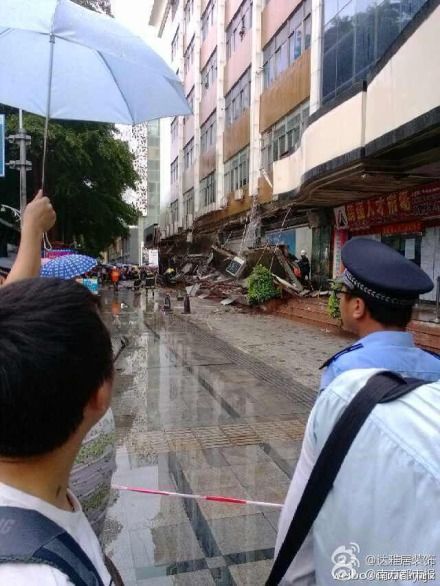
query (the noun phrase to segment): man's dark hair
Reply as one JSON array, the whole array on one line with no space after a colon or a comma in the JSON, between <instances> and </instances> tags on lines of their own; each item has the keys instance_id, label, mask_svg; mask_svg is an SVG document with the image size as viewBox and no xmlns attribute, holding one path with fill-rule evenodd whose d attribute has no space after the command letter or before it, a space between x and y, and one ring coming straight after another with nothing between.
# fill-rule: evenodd
<instances>
[{"instance_id":1,"label":"man's dark hair","mask_svg":"<svg viewBox=\"0 0 440 586\"><path fill-rule=\"evenodd\" d=\"M413 305L392 305L388 303L384 303L367 296L357 289L352 289L347 293L348 297L358 297L364 300L367 309L372 319L386 326L393 326L401 328L405 328L411 320L412 317Z\"/></svg>"},{"instance_id":2,"label":"man's dark hair","mask_svg":"<svg viewBox=\"0 0 440 586\"><path fill-rule=\"evenodd\" d=\"M0 292L0 455L8 457L27 457L49 453L64 444L81 423L85 406L104 381L109 380L113 374L113 359L110 335L99 314L99 303L96 297L83 286L74 282L54 279L29 279L1 287Z\"/></svg>"}]
</instances>

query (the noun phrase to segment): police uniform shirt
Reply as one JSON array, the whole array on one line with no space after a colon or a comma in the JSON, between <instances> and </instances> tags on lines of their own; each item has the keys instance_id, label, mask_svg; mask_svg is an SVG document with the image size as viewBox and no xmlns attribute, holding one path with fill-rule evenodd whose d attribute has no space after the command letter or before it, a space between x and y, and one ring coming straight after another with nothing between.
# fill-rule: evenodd
<instances>
[{"instance_id":1,"label":"police uniform shirt","mask_svg":"<svg viewBox=\"0 0 440 586\"><path fill-rule=\"evenodd\" d=\"M411 333L396 331L379 331L366 336L350 347L338 353L324 364L325 370L321 378L320 389L324 389L339 375L348 370L360 368L385 368L406 376L418 378L428 381L435 381L440 379L440 356L431 353L416 347Z\"/></svg>"},{"instance_id":2,"label":"police uniform shirt","mask_svg":"<svg viewBox=\"0 0 440 586\"><path fill-rule=\"evenodd\" d=\"M333 488L329 494L307 538L281 584L285 586L326 586L335 583L334 573L339 571L338 562L361 574L370 570L369 579L358 578L348 582L361 586L382 583L381 573L371 580L372 572L395 571L402 572L392 583L403 586L415 582L405 578L405 570L436 570L436 578L425 582L435 584L439 581L440 539L439 506L440 499L440 382L427 384L391 403L377 405L362 427L343 463ZM301 453L280 519L276 548L278 553L317 457L336 422L351 400L377 370L364 369L346 372L337 378L318 399L312 411L307 425ZM394 555L395 563L386 568L380 560ZM409 557L415 561L409 567L398 560ZM346 554L338 557L338 549L342 547Z\"/></svg>"}]
</instances>

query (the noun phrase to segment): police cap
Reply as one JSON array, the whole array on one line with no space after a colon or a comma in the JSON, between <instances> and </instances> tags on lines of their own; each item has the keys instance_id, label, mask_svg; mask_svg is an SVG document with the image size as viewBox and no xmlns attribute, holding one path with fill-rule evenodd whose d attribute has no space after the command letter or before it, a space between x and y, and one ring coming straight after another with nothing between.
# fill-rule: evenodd
<instances>
[{"instance_id":1,"label":"police cap","mask_svg":"<svg viewBox=\"0 0 440 586\"><path fill-rule=\"evenodd\" d=\"M387 245L369 238L356 238L347 242L342 249L342 259L345 269L342 279L343 283L350 289L356 289L365 295L381 302L396 305L412 305L416 300L419 294L427 293L433 289L434 284L427 274L414 263Z\"/></svg>"}]
</instances>

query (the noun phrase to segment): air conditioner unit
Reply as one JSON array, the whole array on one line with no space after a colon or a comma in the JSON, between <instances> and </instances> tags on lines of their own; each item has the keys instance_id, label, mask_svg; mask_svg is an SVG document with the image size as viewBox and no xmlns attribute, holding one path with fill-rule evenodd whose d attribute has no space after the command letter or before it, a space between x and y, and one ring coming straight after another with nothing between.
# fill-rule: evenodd
<instances>
[{"instance_id":1,"label":"air conditioner unit","mask_svg":"<svg viewBox=\"0 0 440 586\"><path fill-rule=\"evenodd\" d=\"M244 191L242 187L234 192L234 199L237 201L241 201L244 197Z\"/></svg>"},{"instance_id":2,"label":"air conditioner unit","mask_svg":"<svg viewBox=\"0 0 440 586\"><path fill-rule=\"evenodd\" d=\"M223 196L220 201L219 209L226 209L228 205L228 200L227 196Z\"/></svg>"}]
</instances>

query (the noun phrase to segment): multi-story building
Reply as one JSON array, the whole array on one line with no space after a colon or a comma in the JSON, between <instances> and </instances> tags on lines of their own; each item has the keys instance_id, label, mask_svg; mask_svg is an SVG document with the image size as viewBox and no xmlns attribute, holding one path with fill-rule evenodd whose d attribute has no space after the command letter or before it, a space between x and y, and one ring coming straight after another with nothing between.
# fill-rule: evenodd
<instances>
[{"instance_id":1,"label":"multi-story building","mask_svg":"<svg viewBox=\"0 0 440 586\"><path fill-rule=\"evenodd\" d=\"M170 179L161 185L161 230L165 244L184 244L188 239L201 245L218 239L232 249L240 250L247 217L252 206L258 206L258 217L262 227L255 231L257 238L286 242L293 252L311 247L311 235L305 214L287 214L274 202L272 186L272 170L274 162L297 149L307 121L309 109L310 75L311 2L291 0L276 1L250 0L155 0L150 20L169 47L169 59L182 81L189 101L193 108L193 116L179 117L163 123L162 135L162 160L168 159L168 169L163 169ZM281 238L278 232L282 223L285 230Z\"/></svg>"},{"instance_id":2,"label":"multi-story building","mask_svg":"<svg viewBox=\"0 0 440 586\"><path fill-rule=\"evenodd\" d=\"M155 0L150 21L169 45L169 57L194 108L194 116L173 119L168 130L169 144L163 154L168 156L169 186L165 183L162 227L168 244L186 240L186 231L192 231L192 240L217 237L235 248L243 238L243 223L252 206L258 206L261 240L286 243L297 253L299 247L312 248L312 272L318 282L332 277L340 270L340 247L346 239L362 233L389 243L426 270L436 280L440 267L440 53L437 49L437 35L440 28L439 0L382 0L371 2L320 0Z\"/></svg>"},{"instance_id":3,"label":"multi-story building","mask_svg":"<svg viewBox=\"0 0 440 586\"><path fill-rule=\"evenodd\" d=\"M128 190L124 195L125 201L133 205L139 212L138 222L136 226L130 226L128 236L108 249L109 262L116 262L124 264L141 264L145 261L143 250L155 246L155 236L158 229L160 204L160 126L159 121L152 121L147 123L129 127L121 127L120 130L122 139L128 142L130 149L134 156L134 166L139 177L135 189Z\"/></svg>"}]
</instances>

